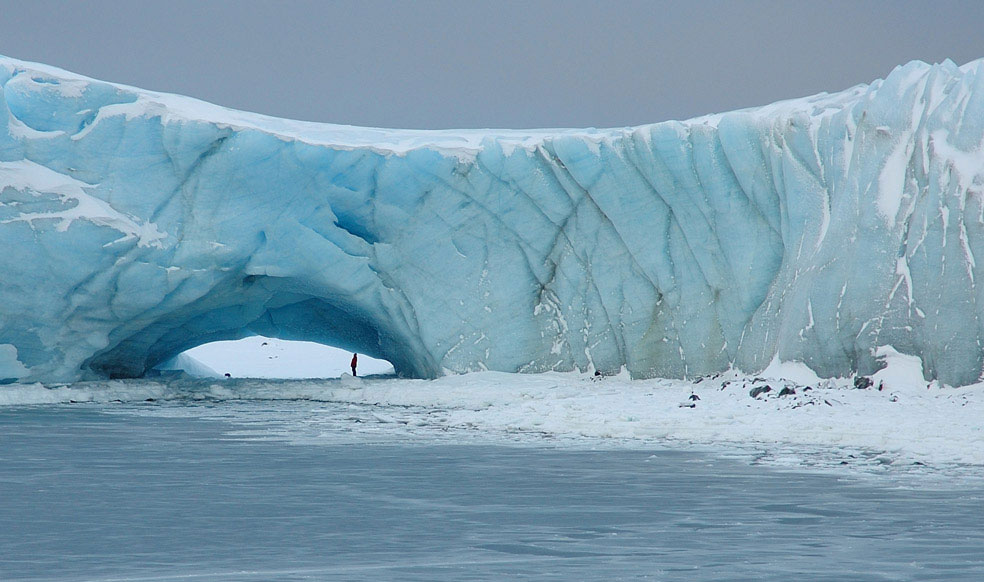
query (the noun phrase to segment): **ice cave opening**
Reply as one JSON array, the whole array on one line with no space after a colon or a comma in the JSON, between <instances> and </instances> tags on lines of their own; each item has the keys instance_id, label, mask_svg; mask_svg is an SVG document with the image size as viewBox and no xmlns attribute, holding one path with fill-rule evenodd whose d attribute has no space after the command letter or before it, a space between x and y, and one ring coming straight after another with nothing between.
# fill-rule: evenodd
<instances>
[{"instance_id":1,"label":"ice cave opening","mask_svg":"<svg viewBox=\"0 0 984 582\"><path fill-rule=\"evenodd\" d=\"M421 377L427 372L414 357L412 346L387 326L387 322L360 304L358 296L337 294L328 299L297 292L299 284L287 278L233 276L215 285L189 305L132 320L109 340L110 346L81 364L91 379L154 377L167 370L183 370L192 376L213 377L294 378L332 378L351 371L349 365L354 351L359 354L358 375L376 374Z\"/></svg>"},{"instance_id":2,"label":"ice cave opening","mask_svg":"<svg viewBox=\"0 0 984 582\"><path fill-rule=\"evenodd\" d=\"M350 364L353 353L336 347L308 341L294 341L255 335L236 340L214 341L188 349L157 367L158 371L181 370L190 375L200 377L222 377L243 378L293 379L334 378L351 373ZM359 376L394 375L394 366L389 361L358 353L357 371Z\"/></svg>"}]
</instances>

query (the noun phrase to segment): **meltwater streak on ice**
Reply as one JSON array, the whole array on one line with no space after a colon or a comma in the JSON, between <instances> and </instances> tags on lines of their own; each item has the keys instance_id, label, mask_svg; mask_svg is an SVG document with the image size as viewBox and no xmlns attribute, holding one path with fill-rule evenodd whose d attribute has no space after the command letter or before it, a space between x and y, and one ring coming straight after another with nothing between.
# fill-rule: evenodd
<instances>
[{"instance_id":1,"label":"meltwater streak on ice","mask_svg":"<svg viewBox=\"0 0 984 582\"><path fill-rule=\"evenodd\" d=\"M926 377L954 385L973 384L982 373L982 302L977 284L984 241L984 60L965 65L910 63L868 86L686 121L607 130L421 131L373 129L297 122L233 111L195 100L96 81L42 65L1 58L0 68L0 246L0 381L68 382L85 377L136 376L193 345L256 334L328 344L389 360L400 374L422 377L485 369L528 372L626 368L634 377L691 377L727 369L760 370L772 362L801 361L824 378L874 372L879 347L921 358Z\"/></svg>"}]
</instances>

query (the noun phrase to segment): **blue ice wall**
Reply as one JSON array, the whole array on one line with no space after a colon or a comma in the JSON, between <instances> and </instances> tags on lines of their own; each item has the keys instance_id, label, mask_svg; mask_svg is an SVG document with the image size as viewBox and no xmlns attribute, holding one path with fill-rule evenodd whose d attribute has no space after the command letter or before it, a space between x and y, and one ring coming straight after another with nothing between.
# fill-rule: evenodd
<instances>
[{"instance_id":1,"label":"blue ice wall","mask_svg":"<svg viewBox=\"0 0 984 582\"><path fill-rule=\"evenodd\" d=\"M92 376L134 376L194 345L253 333L321 342L391 360L401 374L422 377L484 369L527 372L626 368L635 376L695 376L735 367L756 372L774 359L803 362L825 377L875 371L874 348L885 345L922 357L926 377L963 385L981 377L982 301L976 256L984 256L984 61L964 65L909 63L869 86L681 122L608 130L504 131L399 131L303 123L232 111L198 101L94 81L41 65L0 58L0 354L0 381L69 381Z\"/></svg>"}]
</instances>

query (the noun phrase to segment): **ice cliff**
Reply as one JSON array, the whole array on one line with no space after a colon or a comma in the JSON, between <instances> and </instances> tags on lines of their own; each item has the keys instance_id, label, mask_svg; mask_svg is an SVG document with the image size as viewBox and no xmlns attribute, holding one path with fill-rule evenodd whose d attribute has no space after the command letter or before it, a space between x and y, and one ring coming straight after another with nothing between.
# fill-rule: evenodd
<instances>
[{"instance_id":1,"label":"ice cliff","mask_svg":"<svg viewBox=\"0 0 984 582\"><path fill-rule=\"evenodd\" d=\"M0 380L61 382L96 376L136 376L193 345L251 334L321 342L391 360L401 374L423 377L482 369L525 371L626 368L635 376L694 376L726 369L760 370L774 360L803 362L823 377L875 371L875 349L885 346L922 358L925 376L953 384L969 384L981 377L984 299L976 257L984 257L984 59L966 65L910 63L868 86L703 118L608 130L473 131L384 130L288 121L225 109L199 101L97 81L45 66L0 57Z\"/></svg>"}]
</instances>

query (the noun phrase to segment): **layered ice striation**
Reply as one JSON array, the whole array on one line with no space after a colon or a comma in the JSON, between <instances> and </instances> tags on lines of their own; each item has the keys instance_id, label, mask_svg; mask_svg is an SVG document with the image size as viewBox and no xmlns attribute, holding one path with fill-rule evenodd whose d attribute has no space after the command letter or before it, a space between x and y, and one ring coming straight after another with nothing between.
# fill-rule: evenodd
<instances>
[{"instance_id":1,"label":"layered ice striation","mask_svg":"<svg viewBox=\"0 0 984 582\"><path fill-rule=\"evenodd\" d=\"M443 131L384 130L287 121L222 108L199 101L91 80L56 69L4 58L0 69L0 380L61 382L96 376L134 377L196 344L254 334L320 342L390 360L400 374L422 377L484 369L525 372L624 368L639 376L695 376L735 367L753 372L776 360L802 362L824 377L874 372L881 345L922 359L925 376L960 385L981 377L984 300L976 256L984 257L984 60L965 65L910 63L868 86L681 122L609 130Z\"/></svg>"}]
</instances>

